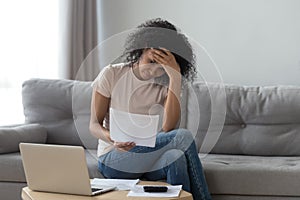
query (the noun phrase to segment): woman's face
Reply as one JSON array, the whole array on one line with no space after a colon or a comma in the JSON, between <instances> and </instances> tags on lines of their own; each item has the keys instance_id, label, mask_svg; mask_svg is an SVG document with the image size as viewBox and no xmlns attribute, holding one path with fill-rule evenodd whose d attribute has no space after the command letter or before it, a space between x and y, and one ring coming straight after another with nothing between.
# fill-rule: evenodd
<instances>
[{"instance_id":1,"label":"woman's face","mask_svg":"<svg viewBox=\"0 0 300 200\"><path fill-rule=\"evenodd\" d=\"M153 56L153 49L145 49L139 60L139 66L138 64L140 78L144 79L142 80L147 80L158 77L159 77L166 73L165 72L164 68L159 64L154 61Z\"/></svg>"}]
</instances>

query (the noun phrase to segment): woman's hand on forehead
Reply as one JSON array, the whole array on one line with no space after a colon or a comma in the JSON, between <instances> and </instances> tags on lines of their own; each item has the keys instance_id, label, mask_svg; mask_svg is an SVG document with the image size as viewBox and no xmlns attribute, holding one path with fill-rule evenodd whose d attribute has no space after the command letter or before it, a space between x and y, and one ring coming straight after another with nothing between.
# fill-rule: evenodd
<instances>
[{"instance_id":1,"label":"woman's hand on forehead","mask_svg":"<svg viewBox=\"0 0 300 200\"><path fill-rule=\"evenodd\" d=\"M166 72L170 78L180 75L180 67L176 60L174 56L170 51L165 48L160 47L159 49L150 48L151 51L150 52L154 61L163 66Z\"/></svg>"}]
</instances>

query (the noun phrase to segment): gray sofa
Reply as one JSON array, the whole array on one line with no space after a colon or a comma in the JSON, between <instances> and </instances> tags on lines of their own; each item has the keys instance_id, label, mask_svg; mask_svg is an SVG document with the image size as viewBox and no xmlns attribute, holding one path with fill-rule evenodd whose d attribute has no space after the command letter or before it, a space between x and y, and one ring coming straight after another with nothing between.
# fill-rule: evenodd
<instances>
[{"instance_id":1,"label":"gray sofa","mask_svg":"<svg viewBox=\"0 0 300 200\"><path fill-rule=\"evenodd\" d=\"M283 200L300 199L300 145L300 87L285 86L263 87L245 87L213 83L207 84L194 82L194 84L186 87L182 95L182 114L180 127L185 127L193 132L205 173L209 188L214 200L246 200L250 199L261 200L278 199ZM17 145L19 141L36 142L52 144L79 145L86 147L86 153L89 171L91 178L103 176L97 171L97 161L96 154L97 140L90 135L88 128L90 109L91 88L89 82L62 80L33 79L24 82L22 91L25 119L25 124L0 128L0 139L7 137L10 133L16 135L14 140L11 140L11 149L5 153L5 148L0 155L0 199L20 199L21 189L26 183L21 160ZM33 133L38 134L33 138ZM39 138L38 142L34 138Z\"/></svg>"}]
</instances>

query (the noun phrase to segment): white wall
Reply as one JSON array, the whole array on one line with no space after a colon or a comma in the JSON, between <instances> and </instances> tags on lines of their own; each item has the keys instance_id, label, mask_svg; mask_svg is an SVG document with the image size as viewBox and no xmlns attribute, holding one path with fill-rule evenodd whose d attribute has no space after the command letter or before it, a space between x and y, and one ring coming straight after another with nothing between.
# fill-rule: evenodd
<instances>
[{"instance_id":1,"label":"white wall","mask_svg":"<svg viewBox=\"0 0 300 200\"><path fill-rule=\"evenodd\" d=\"M300 0L150 0L101 0L101 20L102 32L100 37L104 40L115 34L135 27L147 19L160 17L168 20L177 26L192 39L205 48L217 66L222 78L225 83L229 83L247 85L276 85L280 84L293 85L300 85L300 50ZM203 74L204 78L209 81L217 81L215 77L217 73L212 64L207 63L200 66L200 70Z\"/></svg>"}]
</instances>

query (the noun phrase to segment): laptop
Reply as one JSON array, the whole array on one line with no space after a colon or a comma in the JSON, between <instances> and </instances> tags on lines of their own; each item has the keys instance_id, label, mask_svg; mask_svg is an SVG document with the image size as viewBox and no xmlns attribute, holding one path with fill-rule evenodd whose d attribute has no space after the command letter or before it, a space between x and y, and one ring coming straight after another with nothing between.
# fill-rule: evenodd
<instances>
[{"instance_id":1,"label":"laptop","mask_svg":"<svg viewBox=\"0 0 300 200\"><path fill-rule=\"evenodd\" d=\"M36 191L60 193L70 194L91 196L107 192L115 189L115 187L107 186L92 188L90 181L84 149L80 146L54 145L25 143L21 143L19 145L23 163L26 178L29 189Z\"/></svg>"}]
</instances>

